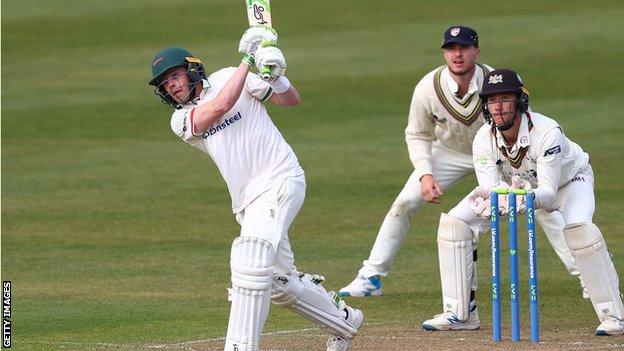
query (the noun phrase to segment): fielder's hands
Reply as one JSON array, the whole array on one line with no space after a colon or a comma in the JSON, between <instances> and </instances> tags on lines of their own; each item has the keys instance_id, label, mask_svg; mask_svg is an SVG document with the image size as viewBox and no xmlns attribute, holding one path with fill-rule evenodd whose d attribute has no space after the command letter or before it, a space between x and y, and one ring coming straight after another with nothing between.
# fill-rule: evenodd
<instances>
[{"instance_id":1,"label":"fielder's hands","mask_svg":"<svg viewBox=\"0 0 624 351\"><path fill-rule=\"evenodd\" d=\"M261 42L269 42L276 43L278 39L277 33L274 29L267 27L259 26L255 26L247 29L243 34L240 40L239 45L239 52L246 54L252 55L255 53Z\"/></svg>"},{"instance_id":2,"label":"fielder's hands","mask_svg":"<svg viewBox=\"0 0 624 351\"><path fill-rule=\"evenodd\" d=\"M255 58L256 66L261 73L267 66L270 70L270 77L261 77L268 82L274 82L280 77L284 75L286 68L286 61L283 54L279 48L273 43L262 42L255 52Z\"/></svg>"},{"instance_id":3,"label":"fielder's hands","mask_svg":"<svg viewBox=\"0 0 624 351\"><path fill-rule=\"evenodd\" d=\"M431 174L427 174L422 176L420 180L421 186L421 190L423 198L428 202L433 203L440 203L439 197L443 195L442 187L439 184Z\"/></svg>"}]
</instances>

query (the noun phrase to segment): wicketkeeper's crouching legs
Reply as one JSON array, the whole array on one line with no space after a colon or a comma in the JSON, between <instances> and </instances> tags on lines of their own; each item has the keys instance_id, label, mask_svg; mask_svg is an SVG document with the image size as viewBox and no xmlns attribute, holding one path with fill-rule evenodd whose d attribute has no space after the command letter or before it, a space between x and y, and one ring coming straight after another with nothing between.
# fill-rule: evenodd
<instances>
[{"instance_id":1,"label":"wicketkeeper's crouching legs","mask_svg":"<svg viewBox=\"0 0 624 351\"><path fill-rule=\"evenodd\" d=\"M438 251L443 299L443 313L423 323L423 328L430 330L471 330L480 328L480 323L474 300L474 292L476 288L476 249L478 236L474 235L472 230L466 222L442 212L440 219L438 234Z\"/></svg>"},{"instance_id":2,"label":"wicketkeeper's crouching legs","mask_svg":"<svg viewBox=\"0 0 624 351\"><path fill-rule=\"evenodd\" d=\"M602 234L597 226L589 222L568 224L564 230L566 241L576 260L581 277L585 282L587 292L594 308L601 323L596 331L596 335L622 335L624 331L624 307L619 290L619 278L612 261Z\"/></svg>"}]
</instances>

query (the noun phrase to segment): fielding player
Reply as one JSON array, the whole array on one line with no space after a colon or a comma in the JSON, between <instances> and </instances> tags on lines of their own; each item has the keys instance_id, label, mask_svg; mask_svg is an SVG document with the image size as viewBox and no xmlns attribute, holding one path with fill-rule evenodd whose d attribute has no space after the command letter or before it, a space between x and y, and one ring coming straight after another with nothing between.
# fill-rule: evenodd
<instances>
[{"instance_id":1,"label":"fielding player","mask_svg":"<svg viewBox=\"0 0 624 351\"><path fill-rule=\"evenodd\" d=\"M529 110L529 95L516 72L505 69L498 69L489 73L485 78L480 96L486 125L479 129L473 144L474 164L479 186L447 214L442 213L438 235L438 243L444 306L444 312L423 323L423 328L431 330L450 330L475 329L479 327L478 315L469 313L469 289L471 281L466 278L473 271L472 248L475 231L486 231L489 227L489 189L510 182L514 188L533 189L535 196L535 208L547 211L560 211L565 222L564 238L574 258L587 292L601 323L596 330L596 335L622 335L624 331L624 308L619 290L619 279L607 249L606 243L598 227L592 223L595 206L594 190L594 177L588 154L578 145L566 137L557 122L543 115ZM502 214L507 213L508 205L505 196L500 196ZM524 211L524 197L519 197L518 209Z\"/></svg>"},{"instance_id":2,"label":"fielding player","mask_svg":"<svg viewBox=\"0 0 624 351\"><path fill-rule=\"evenodd\" d=\"M444 190L466 175L474 172L472 153L472 141L477 131L482 125L480 100L478 94L484 77L492 67L477 63L480 53L477 31L465 26L452 26L445 31L442 47L446 65L431 71L415 87L410 108L408 125L405 131L409 155L415 169L385 217L369 256L353 281L338 292L342 296L376 296L382 294L381 277L387 276L398 251L411 225L412 217L425 202L439 203ZM563 221L559 213L539 214L538 219L554 248L570 273L578 276L574 261L564 241L562 233Z\"/></svg>"},{"instance_id":3,"label":"fielding player","mask_svg":"<svg viewBox=\"0 0 624 351\"><path fill-rule=\"evenodd\" d=\"M306 185L304 173L295 154L271 120L263 103L269 102L284 106L297 106L300 100L297 90L284 75L286 64L283 54L274 44L278 37L273 31L260 27L252 27L244 33L238 50L245 54L241 64L237 67L224 68L206 77L201 61L182 48L167 48L157 53L151 64L153 78L149 84L155 86L155 92L165 102L175 108L171 120L172 131L187 143L208 155L215 163L226 183L232 200L232 208L241 227L240 236L234 240L231 250L231 308L224 350L250 351L259 349L260 336L269 311L269 301L292 310L315 323L332 334L327 343L328 350L347 350L350 342L363 322L362 312L345 304L332 292L328 292L310 275L300 276L296 269L287 231L304 202ZM260 71L264 67L271 67L271 76L267 83L249 70L255 64Z\"/></svg>"}]
</instances>

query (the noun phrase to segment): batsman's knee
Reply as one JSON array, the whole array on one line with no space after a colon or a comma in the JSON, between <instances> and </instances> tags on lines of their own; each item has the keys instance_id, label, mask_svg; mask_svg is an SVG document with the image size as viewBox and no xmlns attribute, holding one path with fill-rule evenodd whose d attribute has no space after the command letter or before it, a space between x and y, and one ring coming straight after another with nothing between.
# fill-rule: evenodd
<instances>
[{"instance_id":1,"label":"batsman's knee","mask_svg":"<svg viewBox=\"0 0 624 351\"><path fill-rule=\"evenodd\" d=\"M275 257L275 252L271 243L263 239L255 237L245 236L236 238L232 245L230 262L231 272L232 287L234 291L244 294L252 294L269 290L271 285L271 277L273 272Z\"/></svg>"},{"instance_id":2,"label":"batsman's knee","mask_svg":"<svg viewBox=\"0 0 624 351\"><path fill-rule=\"evenodd\" d=\"M298 298L303 292L303 286L299 284L291 282L292 279L298 279L288 274L280 273L274 273L273 275L271 291L271 301L278 306L287 307L296 302Z\"/></svg>"}]
</instances>

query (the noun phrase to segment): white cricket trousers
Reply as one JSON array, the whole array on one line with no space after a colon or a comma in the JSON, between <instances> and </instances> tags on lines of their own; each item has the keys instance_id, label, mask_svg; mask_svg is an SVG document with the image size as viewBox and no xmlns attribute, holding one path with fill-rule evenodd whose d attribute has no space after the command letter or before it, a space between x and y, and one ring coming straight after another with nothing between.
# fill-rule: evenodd
<instances>
[{"instance_id":1,"label":"white cricket trousers","mask_svg":"<svg viewBox=\"0 0 624 351\"><path fill-rule=\"evenodd\" d=\"M358 274L368 277L376 275L387 276L395 259L396 255L404 240L411 226L412 217L425 202L422 196L420 181L413 172L410 177L392 205L381 226L375 242L368 259L364 261ZM453 150L437 141L432 146L432 171L433 175L443 189L450 187L464 176L474 172L473 159L472 155ZM546 234L556 252L568 270L572 275L578 276L578 271L573 257L568 248L563 235L564 223L560 213L555 212L548 214L540 214L537 221Z\"/></svg>"},{"instance_id":2,"label":"white cricket trousers","mask_svg":"<svg viewBox=\"0 0 624 351\"><path fill-rule=\"evenodd\" d=\"M306 187L305 176L302 175L285 179L281 184L263 193L243 210L236 215L236 219L241 226L240 235L256 237L269 241L276 251L274 272L297 274L297 270L294 264L294 256L289 242L288 233L289 228L302 206L305 198Z\"/></svg>"},{"instance_id":3,"label":"white cricket trousers","mask_svg":"<svg viewBox=\"0 0 624 351\"><path fill-rule=\"evenodd\" d=\"M250 237L263 239L265 241L249 240L238 241L258 246L248 251L249 255L243 252L243 256L237 256L236 261L231 261L232 273L231 307L225 344L225 351L259 351L260 336L270 309L271 285L264 290L263 284L258 284L253 279L245 278L242 289L235 287L235 270L238 282L242 271L247 275L258 275L257 272L261 272L260 279L267 278L263 269L272 267L273 272L296 274L293 255L288 238L288 229L302 206L305 196L305 177L301 176L288 178L259 196L241 212L237 213L236 218L241 225L241 237ZM267 253L259 254L257 250L262 251L262 247ZM237 245L236 255L241 255ZM270 241L270 247L265 244ZM256 243L265 243L260 245Z\"/></svg>"}]
</instances>

